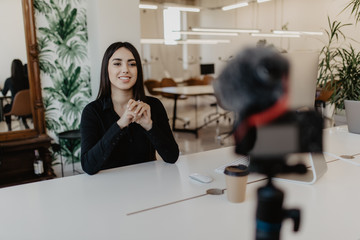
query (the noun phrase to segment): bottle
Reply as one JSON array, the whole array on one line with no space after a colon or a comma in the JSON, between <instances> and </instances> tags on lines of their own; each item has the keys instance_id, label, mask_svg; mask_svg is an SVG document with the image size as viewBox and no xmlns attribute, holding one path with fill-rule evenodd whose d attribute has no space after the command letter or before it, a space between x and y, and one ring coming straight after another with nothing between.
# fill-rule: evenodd
<instances>
[{"instance_id":1,"label":"bottle","mask_svg":"<svg viewBox=\"0 0 360 240\"><path fill-rule=\"evenodd\" d=\"M41 176L43 173L44 171L42 158L41 160L39 153L37 149L34 150L35 154L35 159L33 164L34 166L34 173L39 176Z\"/></svg>"}]
</instances>

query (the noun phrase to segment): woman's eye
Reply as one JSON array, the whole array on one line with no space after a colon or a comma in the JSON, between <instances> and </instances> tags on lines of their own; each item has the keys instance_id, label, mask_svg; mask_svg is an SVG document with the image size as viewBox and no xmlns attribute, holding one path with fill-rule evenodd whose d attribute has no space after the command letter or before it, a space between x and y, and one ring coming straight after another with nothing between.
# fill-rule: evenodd
<instances>
[{"instance_id":1,"label":"woman's eye","mask_svg":"<svg viewBox=\"0 0 360 240\"><path fill-rule=\"evenodd\" d=\"M115 62L114 65L116 66L120 66L122 64L119 62Z\"/></svg>"},{"instance_id":2,"label":"woman's eye","mask_svg":"<svg viewBox=\"0 0 360 240\"><path fill-rule=\"evenodd\" d=\"M133 63L129 63L130 66L135 67L136 65L136 63L134 61Z\"/></svg>"}]
</instances>

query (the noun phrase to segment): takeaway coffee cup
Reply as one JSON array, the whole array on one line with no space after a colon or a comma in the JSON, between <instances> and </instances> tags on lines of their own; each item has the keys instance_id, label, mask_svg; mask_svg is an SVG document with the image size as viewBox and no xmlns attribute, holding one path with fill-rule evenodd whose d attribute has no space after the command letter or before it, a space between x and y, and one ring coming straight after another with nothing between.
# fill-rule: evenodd
<instances>
[{"instance_id":1,"label":"takeaway coffee cup","mask_svg":"<svg viewBox=\"0 0 360 240\"><path fill-rule=\"evenodd\" d=\"M244 201L245 199L246 188L248 175L249 173L248 167L245 165L239 165L235 166L230 166L226 167L224 172L226 177L227 195L227 197L230 202L239 203Z\"/></svg>"}]
</instances>

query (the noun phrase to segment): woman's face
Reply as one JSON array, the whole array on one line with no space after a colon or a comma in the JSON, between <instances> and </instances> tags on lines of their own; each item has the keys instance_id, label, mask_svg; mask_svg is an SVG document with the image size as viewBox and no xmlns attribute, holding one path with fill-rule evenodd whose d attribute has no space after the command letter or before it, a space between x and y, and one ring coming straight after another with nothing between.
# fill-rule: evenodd
<instances>
[{"instance_id":1,"label":"woman's face","mask_svg":"<svg viewBox=\"0 0 360 240\"><path fill-rule=\"evenodd\" d=\"M109 77L111 84L111 89L116 88L120 90L125 90L123 91L131 90L136 82L137 78L137 64L133 55L127 48L123 47L117 49L111 57L108 63L108 71Z\"/></svg>"}]
</instances>

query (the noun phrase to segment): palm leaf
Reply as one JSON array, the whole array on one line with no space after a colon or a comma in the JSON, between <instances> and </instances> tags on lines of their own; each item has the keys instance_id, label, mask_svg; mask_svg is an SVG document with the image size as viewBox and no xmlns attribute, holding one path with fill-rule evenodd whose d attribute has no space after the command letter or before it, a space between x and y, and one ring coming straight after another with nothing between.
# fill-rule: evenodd
<instances>
[{"instance_id":1,"label":"palm leaf","mask_svg":"<svg viewBox=\"0 0 360 240\"><path fill-rule=\"evenodd\" d=\"M356 23L358 23L360 20L360 0L351 0L347 5L342 11L342 12L346 10L346 9L350 9L351 11L351 16L352 14L355 18Z\"/></svg>"},{"instance_id":2,"label":"palm leaf","mask_svg":"<svg viewBox=\"0 0 360 240\"><path fill-rule=\"evenodd\" d=\"M87 58L87 51L85 45L81 44L74 40L69 43L69 45L64 44L60 45L57 51L58 56L65 62L67 63L76 62L80 62L85 59Z\"/></svg>"},{"instance_id":3,"label":"palm leaf","mask_svg":"<svg viewBox=\"0 0 360 240\"><path fill-rule=\"evenodd\" d=\"M50 5L45 2L46 1L40 0L35 0L33 5L34 7L38 12L38 13L45 14L49 14L51 12L51 8Z\"/></svg>"}]
</instances>

